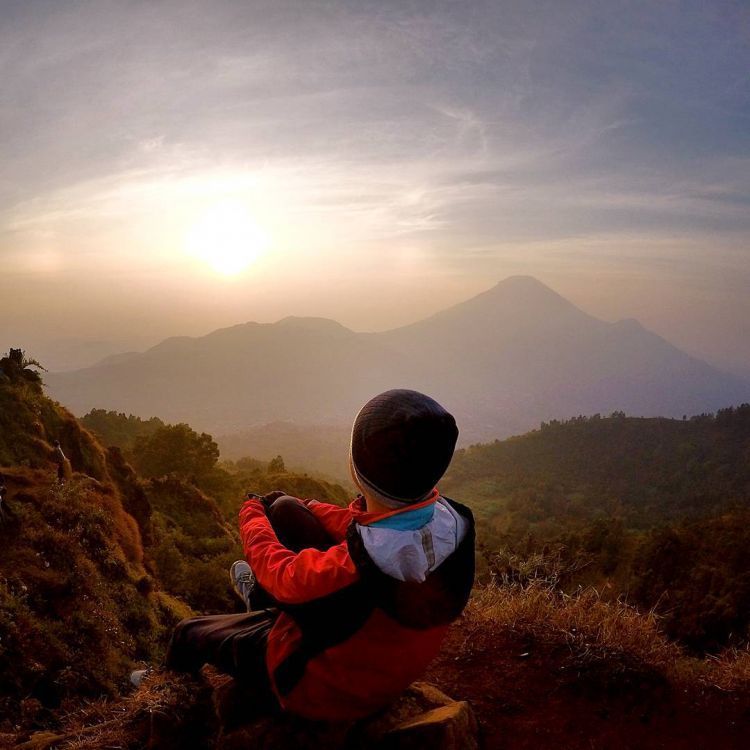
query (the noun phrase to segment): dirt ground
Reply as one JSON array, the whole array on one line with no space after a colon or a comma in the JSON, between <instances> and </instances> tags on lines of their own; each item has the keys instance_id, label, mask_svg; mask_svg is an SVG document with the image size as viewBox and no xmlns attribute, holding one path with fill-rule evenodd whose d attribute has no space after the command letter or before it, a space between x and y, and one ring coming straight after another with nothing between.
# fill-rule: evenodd
<instances>
[{"instance_id":1,"label":"dirt ground","mask_svg":"<svg viewBox=\"0 0 750 750\"><path fill-rule=\"evenodd\" d=\"M469 700L475 708L482 728L484 746L489 750L543 750L547 748L601 750L665 748L719 750L750 747L750 701L713 690L691 695L676 690L657 675L627 669L627 665L581 660L563 646L525 641L519 634L491 632L490 628L462 620L452 628L440 655L426 677L454 698Z\"/></svg>"}]
</instances>

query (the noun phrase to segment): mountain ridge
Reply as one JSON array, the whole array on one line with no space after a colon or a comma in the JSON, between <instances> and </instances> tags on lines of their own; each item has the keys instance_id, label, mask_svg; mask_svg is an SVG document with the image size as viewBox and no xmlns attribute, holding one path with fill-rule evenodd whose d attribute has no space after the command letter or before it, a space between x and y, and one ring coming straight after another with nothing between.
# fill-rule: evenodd
<instances>
[{"instance_id":1,"label":"mountain ridge","mask_svg":"<svg viewBox=\"0 0 750 750\"><path fill-rule=\"evenodd\" d=\"M200 337L171 337L143 353L76 371L50 374L46 379L53 396L79 414L95 407L129 412L145 418L158 416L169 421L186 421L208 430L226 435L265 422L289 420L303 424L345 424L371 394L397 386L429 391L457 415L465 441L501 437L534 427L542 420L622 410L634 415L672 416L714 410L750 399L750 382L725 373L684 352L631 319L610 323L591 316L533 277L515 276L502 280L484 292L415 323L381 332L361 334L327 318L289 316L273 323L246 322L217 330Z\"/></svg>"}]
</instances>

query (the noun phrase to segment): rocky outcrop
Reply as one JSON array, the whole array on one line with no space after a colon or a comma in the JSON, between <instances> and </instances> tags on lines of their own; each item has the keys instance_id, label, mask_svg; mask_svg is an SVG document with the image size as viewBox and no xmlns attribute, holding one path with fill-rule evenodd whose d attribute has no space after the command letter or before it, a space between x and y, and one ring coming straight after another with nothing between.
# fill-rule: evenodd
<instances>
[{"instance_id":1,"label":"rocky outcrop","mask_svg":"<svg viewBox=\"0 0 750 750\"><path fill-rule=\"evenodd\" d=\"M332 750L413 750L428 748L432 750L474 750L479 747L477 721L469 702L453 700L433 685L421 682L413 683L396 702L379 714L364 721L347 724L331 724L308 721L287 715L261 718L236 726L236 712L246 711L249 704L238 684L229 679L214 690L214 703L222 726L216 745L217 750L276 750L283 748L318 750L323 747Z\"/></svg>"},{"instance_id":2,"label":"rocky outcrop","mask_svg":"<svg viewBox=\"0 0 750 750\"><path fill-rule=\"evenodd\" d=\"M363 723L360 728L360 739L356 748L377 748L381 750L413 750L424 748L439 750L476 750L480 746L477 720L470 704L466 701L455 701L430 683L417 682L413 684L399 699L380 716Z\"/></svg>"},{"instance_id":3,"label":"rocky outcrop","mask_svg":"<svg viewBox=\"0 0 750 750\"><path fill-rule=\"evenodd\" d=\"M184 676L156 674L145 680L141 689L120 703L112 705L110 715L97 710L88 717L79 714L80 723L61 732L39 733L17 740L16 750L47 750L70 747L79 750L98 750L109 746L129 749L176 750L180 748L223 750L382 750L478 750L479 746L477 721L469 702L453 700L433 685L420 682L412 684L398 700L379 714L363 721L344 724L313 722L286 714L264 715L258 711L256 698L232 679L206 668L199 682Z\"/></svg>"}]
</instances>

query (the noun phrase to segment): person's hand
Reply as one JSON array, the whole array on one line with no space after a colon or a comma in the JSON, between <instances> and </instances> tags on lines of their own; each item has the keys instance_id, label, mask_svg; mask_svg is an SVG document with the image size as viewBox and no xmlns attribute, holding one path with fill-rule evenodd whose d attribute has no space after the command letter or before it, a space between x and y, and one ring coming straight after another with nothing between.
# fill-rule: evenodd
<instances>
[{"instance_id":1,"label":"person's hand","mask_svg":"<svg viewBox=\"0 0 750 750\"><path fill-rule=\"evenodd\" d=\"M247 499L252 499L259 500L267 509L271 506L275 500L287 494L283 491L278 491L273 491L264 495L260 495L252 492L247 492L246 495Z\"/></svg>"}]
</instances>

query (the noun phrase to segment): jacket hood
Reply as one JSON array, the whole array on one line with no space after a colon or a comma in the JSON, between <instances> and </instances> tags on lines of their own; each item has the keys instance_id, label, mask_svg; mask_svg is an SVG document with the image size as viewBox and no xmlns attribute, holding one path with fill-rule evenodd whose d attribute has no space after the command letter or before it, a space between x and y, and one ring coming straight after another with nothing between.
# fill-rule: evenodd
<instances>
[{"instance_id":1,"label":"jacket hood","mask_svg":"<svg viewBox=\"0 0 750 750\"><path fill-rule=\"evenodd\" d=\"M406 544L391 542L391 548L386 545L387 536L370 538L370 546L375 549L375 559L370 553L357 523L352 523L347 534L349 552L365 585L379 607L401 624L409 628L425 629L449 623L461 613L469 598L474 579L475 561L474 557L475 531L473 515L468 508L444 496L436 506L433 531L437 532L441 561L429 554L429 544L423 546L421 534L416 546L411 532L397 531L412 543L411 553ZM388 548L394 552L395 559L390 562L385 560ZM462 527L464 536L459 536Z\"/></svg>"},{"instance_id":2,"label":"jacket hood","mask_svg":"<svg viewBox=\"0 0 750 750\"><path fill-rule=\"evenodd\" d=\"M356 525L357 530L372 561L383 573L399 581L422 582L446 560L456 550L468 531L469 523L441 497L434 504L431 520L419 528L406 530L377 525Z\"/></svg>"}]
</instances>

